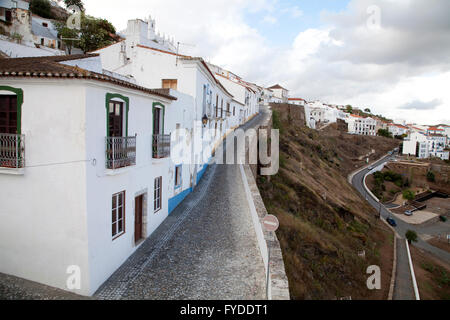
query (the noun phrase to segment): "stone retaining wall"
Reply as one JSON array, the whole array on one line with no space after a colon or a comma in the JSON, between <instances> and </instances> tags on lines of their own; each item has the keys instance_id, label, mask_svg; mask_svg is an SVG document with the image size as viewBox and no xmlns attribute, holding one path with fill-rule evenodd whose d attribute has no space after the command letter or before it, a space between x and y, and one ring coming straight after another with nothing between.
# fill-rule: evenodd
<instances>
[{"instance_id":1,"label":"stone retaining wall","mask_svg":"<svg viewBox=\"0 0 450 320\"><path fill-rule=\"evenodd\" d=\"M262 198L256 183L256 178L259 171L259 165L250 165L246 164L241 166L241 171L243 178L252 217L261 253L266 270L267 292L267 298L270 300L290 300L288 279L285 271L284 262L281 249L280 244L275 233L266 231L262 224L262 220L268 213L266 209ZM259 130L270 130L272 127L272 114L270 111L269 114L260 126L258 126L257 131L259 134ZM246 151L248 154L248 147Z\"/></svg>"}]
</instances>

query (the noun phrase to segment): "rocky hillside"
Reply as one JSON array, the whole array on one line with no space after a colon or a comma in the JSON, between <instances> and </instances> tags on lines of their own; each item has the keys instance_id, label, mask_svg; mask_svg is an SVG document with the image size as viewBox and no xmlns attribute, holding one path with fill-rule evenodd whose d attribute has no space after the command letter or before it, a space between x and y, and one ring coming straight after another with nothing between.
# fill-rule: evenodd
<instances>
[{"instance_id":1,"label":"rocky hillside","mask_svg":"<svg viewBox=\"0 0 450 320\"><path fill-rule=\"evenodd\" d=\"M338 299L350 296L354 299L387 299L390 278L392 267L392 251L393 237L384 224L376 218L377 213L364 201L347 181L347 174L364 163L364 156L375 152L370 158L376 158L396 147L397 142L387 138L351 136L338 131L331 126L322 131L311 130L287 117L275 109L273 119L274 128L280 129L280 172L274 177L259 177L258 182L260 190L269 213L277 216L280 221L280 228L277 234L281 244L290 286L290 291L292 299ZM382 268L382 290L374 291L368 290L366 284L367 277L366 272L367 267L374 264ZM365 258L358 256L364 252Z\"/></svg>"}]
</instances>

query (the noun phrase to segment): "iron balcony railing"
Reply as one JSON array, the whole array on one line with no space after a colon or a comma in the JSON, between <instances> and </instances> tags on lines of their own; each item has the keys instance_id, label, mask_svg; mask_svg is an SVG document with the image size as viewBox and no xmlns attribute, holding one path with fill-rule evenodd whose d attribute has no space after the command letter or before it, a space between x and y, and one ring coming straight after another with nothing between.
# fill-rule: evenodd
<instances>
[{"instance_id":1,"label":"iron balcony railing","mask_svg":"<svg viewBox=\"0 0 450 320\"><path fill-rule=\"evenodd\" d=\"M109 169L116 169L134 165L136 164L136 136L131 137L106 137L106 167Z\"/></svg>"},{"instance_id":2,"label":"iron balcony railing","mask_svg":"<svg viewBox=\"0 0 450 320\"><path fill-rule=\"evenodd\" d=\"M152 158L157 159L165 158L170 157L170 134L166 135L159 134L155 134L153 135L152 148Z\"/></svg>"},{"instance_id":3,"label":"iron balcony railing","mask_svg":"<svg viewBox=\"0 0 450 320\"><path fill-rule=\"evenodd\" d=\"M18 134L8 134L0 133L0 167L13 168L25 168L25 136Z\"/></svg>"}]
</instances>

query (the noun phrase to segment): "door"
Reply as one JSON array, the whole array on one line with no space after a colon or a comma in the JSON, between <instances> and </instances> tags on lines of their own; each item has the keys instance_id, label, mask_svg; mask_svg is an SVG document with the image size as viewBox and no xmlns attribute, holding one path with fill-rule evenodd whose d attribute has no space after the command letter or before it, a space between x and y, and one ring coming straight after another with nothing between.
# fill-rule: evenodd
<instances>
[{"instance_id":1,"label":"door","mask_svg":"<svg viewBox=\"0 0 450 320\"><path fill-rule=\"evenodd\" d=\"M135 243L139 242L143 237L143 230L142 232L143 224L143 195L141 195L135 198Z\"/></svg>"}]
</instances>

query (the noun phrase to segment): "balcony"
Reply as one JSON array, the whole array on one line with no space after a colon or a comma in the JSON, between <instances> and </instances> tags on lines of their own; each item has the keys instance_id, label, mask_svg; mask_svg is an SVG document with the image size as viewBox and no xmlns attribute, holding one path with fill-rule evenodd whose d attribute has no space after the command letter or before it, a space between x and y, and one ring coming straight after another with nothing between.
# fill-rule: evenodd
<instances>
[{"instance_id":1,"label":"balcony","mask_svg":"<svg viewBox=\"0 0 450 320\"><path fill-rule=\"evenodd\" d=\"M106 137L106 168L111 169L116 169L131 166L136 164L136 136L132 137Z\"/></svg>"},{"instance_id":2,"label":"balcony","mask_svg":"<svg viewBox=\"0 0 450 320\"><path fill-rule=\"evenodd\" d=\"M8 134L0 133L0 167L10 168L14 168L16 169L25 167L25 136L17 134Z\"/></svg>"},{"instance_id":3,"label":"balcony","mask_svg":"<svg viewBox=\"0 0 450 320\"><path fill-rule=\"evenodd\" d=\"M160 159L170 157L170 134L166 135L159 134L155 134L153 135L152 148L152 158L156 159Z\"/></svg>"}]
</instances>

